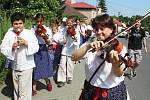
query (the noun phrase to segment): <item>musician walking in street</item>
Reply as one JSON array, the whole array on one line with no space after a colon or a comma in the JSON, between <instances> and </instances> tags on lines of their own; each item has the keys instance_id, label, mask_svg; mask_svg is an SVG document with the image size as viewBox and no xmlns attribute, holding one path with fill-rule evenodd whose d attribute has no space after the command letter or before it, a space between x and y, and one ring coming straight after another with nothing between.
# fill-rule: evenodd
<instances>
[{"instance_id":1,"label":"musician walking in street","mask_svg":"<svg viewBox=\"0 0 150 100\"><path fill-rule=\"evenodd\" d=\"M34 57L34 53L35 53L38 51L39 47L38 42L36 37L32 32L31 30L25 29L24 28L25 19L24 15L18 12L14 13L13 13L10 19L11 19L12 28L8 30L8 31L5 35L1 45L1 53L3 54L9 59L13 61L13 65L11 66L12 70L13 81L14 89L14 100L31 100L32 96L32 73L33 69L35 66Z\"/></svg>"},{"instance_id":2,"label":"musician walking in street","mask_svg":"<svg viewBox=\"0 0 150 100\"><path fill-rule=\"evenodd\" d=\"M38 40L39 47L39 51L34 55L34 58L36 66L33 71L33 81L32 94L33 96L37 94L37 89L36 82L41 79L44 79L46 83L46 87L48 91L51 91L52 89L52 85L50 81L49 77L53 76L53 59L55 58L51 56L53 56L53 52L49 52L49 48L48 47L51 41L50 40L50 34L52 34L50 30L49 32L45 25L43 25L44 23L44 15L40 13L38 13L35 17L36 24L35 28L32 29L32 30L35 34Z\"/></svg>"},{"instance_id":3,"label":"musician walking in street","mask_svg":"<svg viewBox=\"0 0 150 100\"><path fill-rule=\"evenodd\" d=\"M73 61L77 61L84 57L85 59L86 57L85 63L86 61L85 68L85 72L86 78L84 84L84 89L83 89L79 100L127 100L127 97L126 86L124 82L124 75L123 77L124 72L123 70L125 67L125 63L121 64L121 61L118 55L123 56L127 53L127 50L125 46L116 39L113 39L117 42L115 44L113 43L111 44L110 42L110 48L108 45L107 49L105 48L102 49L102 48L105 43L106 42L111 39L115 32L115 25L114 25L112 17L111 18L108 14L104 14L100 16L98 16L93 20L92 25L95 32L95 34L96 38L98 39L91 43L85 43L84 46L74 51L74 53L72 55L72 59Z\"/></svg>"},{"instance_id":4,"label":"musician walking in street","mask_svg":"<svg viewBox=\"0 0 150 100\"><path fill-rule=\"evenodd\" d=\"M61 56L60 62L60 66L59 66L57 75L58 87L60 87L64 86L67 81L67 84L71 84L72 80L73 80L73 76L74 66L72 61L71 60L71 54L72 54L74 50L78 48L80 43L80 33L77 33L79 32L75 30L73 23L73 18L71 17L70 16L67 20L67 24L66 33L64 33L64 42L65 44L63 46Z\"/></svg>"}]
</instances>

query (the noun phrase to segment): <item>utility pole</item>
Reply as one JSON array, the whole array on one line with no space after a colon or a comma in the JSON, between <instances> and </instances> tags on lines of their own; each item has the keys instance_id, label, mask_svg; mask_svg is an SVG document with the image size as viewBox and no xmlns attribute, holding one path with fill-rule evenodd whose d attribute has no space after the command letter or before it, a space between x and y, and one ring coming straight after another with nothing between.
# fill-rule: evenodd
<instances>
[{"instance_id":1,"label":"utility pole","mask_svg":"<svg viewBox=\"0 0 150 100\"><path fill-rule=\"evenodd\" d=\"M99 10L98 3L99 5L99 0L97 0L96 5L96 15L98 15Z\"/></svg>"},{"instance_id":2,"label":"utility pole","mask_svg":"<svg viewBox=\"0 0 150 100\"><path fill-rule=\"evenodd\" d=\"M121 14L121 12L118 12L118 18Z\"/></svg>"}]
</instances>

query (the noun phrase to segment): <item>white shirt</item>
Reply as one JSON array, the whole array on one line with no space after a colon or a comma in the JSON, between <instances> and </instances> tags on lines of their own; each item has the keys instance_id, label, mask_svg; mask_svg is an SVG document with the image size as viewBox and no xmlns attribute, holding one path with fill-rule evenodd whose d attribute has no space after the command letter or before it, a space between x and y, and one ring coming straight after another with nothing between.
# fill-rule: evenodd
<instances>
[{"instance_id":1,"label":"white shirt","mask_svg":"<svg viewBox=\"0 0 150 100\"><path fill-rule=\"evenodd\" d=\"M24 38L28 43L28 46L20 46L18 50L17 51L17 64L16 66L12 66L13 69L16 70L22 71L28 69L35 67L34 59L34 55L33 57L34 53L36 53L37 52L39 48L38 43L36 36L32 32L31 30L23 29L24 30L20 33L20 37ZM15 59L15 53L16 52L12 51L12 46L13 44L16 40L16 35L13 30L13 28L12 28L10 29L9 29L7 33L5 35L3 41L2 39L1 49L1 53L5 55L8 59L13 60Z\"/></svg>"},{"instance_id":2,"label":"white shirt","mask_svg":"<svg viewBox=\"0 0 150 100\"><path fill-rule=\"evenodd\" d=\"M112 64L107 62L108 61L105 61L98 71L93 78L90 83L94 86L104 88L108 88L108 89L116 86L121 82L124 80L124 76L123 75L120 77L118 77L113 73L112 68ZM96 52L92 53L93 52L88 52L86 61L85 68L86 79L89 81L91 77L97 68L101 63L104 60L99 57L101 56L98 56ZM127 52L127 50L125 46L124 46L122 51L120 52L121 56L124 56Z\"/></svg>"},{"instance_id":3,"label":"white shirt","mask_svg":"<svg viewBox=\"0 0 150 100\"><path fill-rule=\"evenodd\" d=\"M45 44L45 40L41 37L42 36L36 35L35 30L37 30L37 27L33 28L31 28L32 31L36 36L38 40L38 43L41 44ZM43 26L46 30L48 32L45 33L48 37L50 39L52 32L51 28L47 27L44 25Z\"/></svg>"},{"instance_id":4,"label":"white shirt","mask_svg":"<svg viewBox=\"0 0 150 100\"><path fill-rule=\"evenodd\" d=\"M66 34L66 26L61 25L61 26L58 27L58 31L62 37L63 36Z\"/></svg>"},{"instance_id":5,"label":"white shirt","mask_svg":"<svg viewBox=\"0 0 150 100\"><path fill-rule=\"evenodd\" d=\"M76 32L75 36L77 40L78 41L75 41L72 39L73 38L68 35L67 36L67 32L65 35L66 41L67 41L65 45L63 46L62 53L60 54L64 55L71 56L75 49L79 48L80 40L80 32L79 34L77 30L75 30Z\"/></svg>"}]
</instances>

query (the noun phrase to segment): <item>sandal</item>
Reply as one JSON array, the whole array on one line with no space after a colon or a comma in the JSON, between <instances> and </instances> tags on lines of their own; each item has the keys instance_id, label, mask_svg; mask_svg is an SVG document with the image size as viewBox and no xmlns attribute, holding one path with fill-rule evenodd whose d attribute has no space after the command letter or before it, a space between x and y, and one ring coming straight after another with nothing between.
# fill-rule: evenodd
<instances>
[{"instance_id":1,"label":"sandal","mask_svg":"<svg viewBox=\"0 0 150 100\"><path fill-rule=\"evenodd\" d=\"M37 90L32 90L32 96L35 96L37 94Z\"/></svg>"},{"instance_id":2,"label":"sandal","mask_svg":"<svg viewBox=\"0 0 150 100\"><path fill-rule=\"evenodd\" d=\"M47 89L48 91L52 91L52 85L49 79L49 82L47 84Z\"/></svg>"}]
</instances>

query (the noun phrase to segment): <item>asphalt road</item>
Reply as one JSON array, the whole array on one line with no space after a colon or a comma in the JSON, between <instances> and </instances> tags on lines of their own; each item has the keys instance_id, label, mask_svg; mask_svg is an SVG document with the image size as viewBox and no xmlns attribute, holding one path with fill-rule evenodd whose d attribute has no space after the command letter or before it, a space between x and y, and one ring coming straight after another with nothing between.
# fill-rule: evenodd
<instances>
[{"instance_id":1,"label":"asphalt road","mask_svg":"<svg viewBox=\"0 0 150 100\"><path fill-rule=\"evenodd\" d=\"M80 95L83 84L84 78L85 78L84 69L84 61L83 61L80 63L75 65L74 74L74 78L72 82L72 84L66 84L64 87L58 88L54 82L52 78L51 79L53 85L53 89L52 92L49 92L46 90L45 83L43 80L40 80L38 83L38 94L31 99L34 100L78 100L79 96ZM131 80L130 81L127 77L126 80L125 78L128 89L130 97L131 100L150 100L150 84L149 86L150 80L149 76L150 70L150 50L147 54L143 54L143 60L141 64L137 69L137 76ZM0 89L1 93L0 94L0 100L11 100L11 91L9 87L10 86L3 85ZM126 44L127 42L126 40L122 39L120 39L122 42ZM148 45L150 45L150 40L148 40ZM150 49L150 46L149 47Z\"/></svg>"},{"instance_id":2,"label":"asphalt road","mask_svg":"<svg viewBox=\"0 0 150 100\"><path fill-rule=\"evenodd\" d=\"M126 81L128 88L131 100L150 100L150 77L149 78L150 72L150 39L147 39L148 47L148 52L146 55L143 51L143 59L140 65L137 69L137 76L131 80L126 79Z\"/></svg>"}]
</instances>

